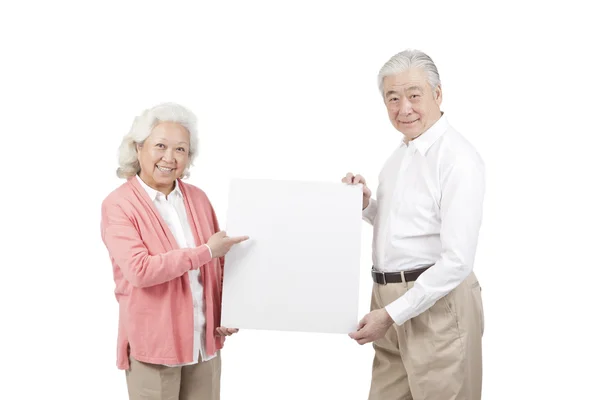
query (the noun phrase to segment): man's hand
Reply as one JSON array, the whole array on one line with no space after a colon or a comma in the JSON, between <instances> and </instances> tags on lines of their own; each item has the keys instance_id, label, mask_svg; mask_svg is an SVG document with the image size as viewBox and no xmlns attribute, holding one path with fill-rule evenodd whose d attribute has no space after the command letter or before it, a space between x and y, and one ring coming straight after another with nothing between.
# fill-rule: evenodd
<instances>
[{"instance_id":1,"label":"man's hand","mask_svg":"<svg viewBox=\"0 0 600 400\"><path fill-rule=\"evenodd\" d=\"M242 242L248 239L248 236L228 237L224 231L221 231L216 233L211 236L206 244L210 248L213 258L223 257L231 248L234 245Z\"/></svg>"},{"instance_id":2,"label":"man's hand","mask_svg":"<svg viewBox=\"0 0 600 400\"><path fill-rule=\"evenodd\" d=\"M355 175L349 171L343 179L342 177L342 182L348 184L363 184L363 210L368 206L372 194L370 189L367 187L365 178L360 175Z\"/></svg>"},{"instance_id":3,"label":"man's hand","mask_svg":"<svg viewBox=\"0 0 600 400\"><path fill-rule=\"evenodd\" d=\"M359 323L358 330L349 334L350 337L355 340L361 345L377 340L384 337L389 328L395 323L384 308L381 309L375 310L366 315Z\"/></svg>"},{"instance_id":4,"label":"man's hand","mask_svg":"<svg viewBox=\"0 0 600 400\"><path fill-rule=\"evenodd\" d=\"M218 327L217 329L216 327L216 332L218 336L230 336L233 334L238 332L240 330L235 328Z\"/></svg>"}]
</instances>

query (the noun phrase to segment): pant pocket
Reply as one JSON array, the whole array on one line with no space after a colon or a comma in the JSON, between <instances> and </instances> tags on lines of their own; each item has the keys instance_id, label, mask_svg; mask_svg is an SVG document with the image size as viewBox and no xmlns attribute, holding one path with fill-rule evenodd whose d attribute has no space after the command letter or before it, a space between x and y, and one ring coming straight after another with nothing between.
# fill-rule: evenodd
<instances>
[{"instance_id":1,"label":"pant pocket","mask_svg":"<svg viewBox=\"0 0 600 400\"><path fill-rule=\"evenodd\" d=\"M477 280L472 286L472 289L475 302L479 315L481 326L481 333L483 337L485 327L485 318L483 306L482 293L482 288Z\"/></svg>"}]
</instances>

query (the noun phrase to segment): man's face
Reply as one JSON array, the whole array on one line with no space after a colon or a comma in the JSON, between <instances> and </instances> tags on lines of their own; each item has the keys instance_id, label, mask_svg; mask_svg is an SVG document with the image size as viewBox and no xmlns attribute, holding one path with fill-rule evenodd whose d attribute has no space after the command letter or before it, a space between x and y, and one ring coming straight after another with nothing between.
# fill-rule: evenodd
<instances>
[{"instance_id":1,"label":"man's face","mask_svg":"<svg viewBox=\"0 0 600 400\"><path fill-rule=\"evenodd\" d=\"M425 71L420 68L412 68L396 75L385 77L383 81L384 99L390 120L396 129L406 136L406 140L411 140L419 136L434 124L441 116L440 106L442 99L442 92L439 86L433 91L428 81Z\"/></svg>"}]
</instances>

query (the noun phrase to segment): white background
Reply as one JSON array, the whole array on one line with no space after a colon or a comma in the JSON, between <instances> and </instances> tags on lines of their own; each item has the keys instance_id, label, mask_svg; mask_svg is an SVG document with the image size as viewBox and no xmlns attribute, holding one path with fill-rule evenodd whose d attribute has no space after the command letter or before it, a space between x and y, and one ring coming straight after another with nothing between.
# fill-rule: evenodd
<instances>
[{"instance_id":1,"label":"white background","mask_svg":"<svg viewBox=\"0 0 600 400\"><path fill-rule=\"evenodd\" d=\"M598 163L598 52L594 37L600 37L592 2L501 1L497 3L453 1L438 2L258 1L231 2L76 1L3 2L0 8L0 130L4 178L1 192L2 266L1 315L2 399L41 399L53 394L62 399L127 399L124 372L115 368L117 310L109 258L100 238L100 201L121 182L115 177L117 147L136 114L160 101L179 101L200 116L201 150L189 181L206 191L225 225L227 189L231 177L337 181L348 171L363 173L373 190L381 164L401 139L389 122L376 86L377 71L390 56L410 46L430 53L440 70L444 93L443 108L452 124L478 148L488 167L488 190L475 270L483 286L486 326L484 341L484 400L597 398L600 351L598 329L599 260ZM346 336L243 331L228 339L223 354L222 399L367 399L373 348L358 345ZM371 229L365 226L362 252L361 312L368 312Z\"/></svg>"}]
</instances>

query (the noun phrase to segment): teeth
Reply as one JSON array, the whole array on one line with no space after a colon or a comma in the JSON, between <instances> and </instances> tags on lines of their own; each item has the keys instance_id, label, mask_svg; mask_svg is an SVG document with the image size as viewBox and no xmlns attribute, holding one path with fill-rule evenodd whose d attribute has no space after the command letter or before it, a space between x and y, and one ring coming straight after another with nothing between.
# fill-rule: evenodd
<instances>
[{"instance_id":1,"label":"teeth","mask_svg":"<svg viewBox=\"0 0 600 400\"><path fill-rule=\"evenodd\" d=\"M170 168L165 168L158 166L157 167L158 169L163 172L170 172L173 170Z\"/></svg>"}]
</instances>

